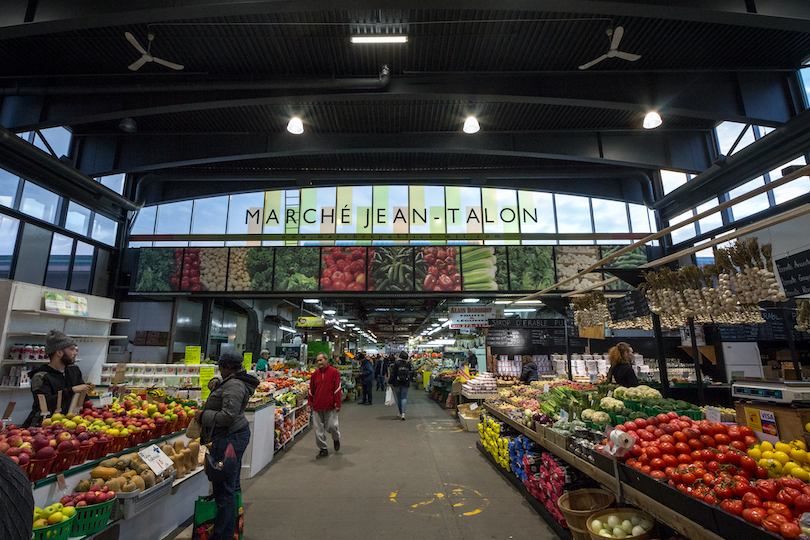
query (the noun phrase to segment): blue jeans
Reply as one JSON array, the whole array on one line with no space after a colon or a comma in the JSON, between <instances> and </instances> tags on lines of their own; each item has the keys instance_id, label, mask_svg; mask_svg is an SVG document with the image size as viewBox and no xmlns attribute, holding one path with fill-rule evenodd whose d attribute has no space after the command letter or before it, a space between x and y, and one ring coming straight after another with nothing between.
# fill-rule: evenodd
<instances>
[{"instance_id":1,"label":"blue jeans","mask_svg":"<svg viewBox=\"0 0 810 540\"><path fill-rule=\"evenodd\" d=\"M379 390L385 390L385 376L383 375L377 375L376 377L375 375L376 383L376 389Z\"/></svg>"},{"instance_id":2,"label":"blue jeans","mask_svg":"<svg viewBox=\"0 0 810 540\"><path fill-rule=\"evenodd\" d=\"M363 403L367 403L371 404L373 395L372 388L373 383L372 378L368 380L362 380L363 398Z\"/></svg>"},{"instance_id":3,"label":"blue jeans","mask_svg":"<svg viewBox=\"0 0 810 540\"><path fill-rule=\"evenodd\" d=\"M406 407L406 400L409 388L409 386L394 386L393 388L397 404L400 414L404 414Z\"/></svg>"},{"instance_id":4,"label":"blue jeans","mask_svg":"<svg viewBox=\"0 0 810 540\"><path fill-rule=\"evenodd\" d=\"M212 457L218 460L223 458L228 445L232 443L238 463L238 468L234 475L220 482L212 482L213 492L217 508L211 540L232 540L237 523L237 513L235 492L241 491L240 477L242 458L250 438L250 429L247 427L239 431L220 438L213 442L210 450Z\"/></svg>"}]
</instances>

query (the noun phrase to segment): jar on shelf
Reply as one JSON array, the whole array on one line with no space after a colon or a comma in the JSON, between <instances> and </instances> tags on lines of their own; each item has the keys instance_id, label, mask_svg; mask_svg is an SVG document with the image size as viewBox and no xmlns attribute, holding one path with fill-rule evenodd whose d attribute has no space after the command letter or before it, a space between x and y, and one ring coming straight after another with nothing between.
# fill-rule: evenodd
<instances>
[{"instance_id":1,"label":"jar on shelf","mask_svg":"<svg viewBox=\"0 0 810 540\"><path fill-rule=\"evenodd\" d=\"M27 343L24 347L22 360L35 360L34 354L34 350L33 345Z\"/></svg>"}]
</instances>

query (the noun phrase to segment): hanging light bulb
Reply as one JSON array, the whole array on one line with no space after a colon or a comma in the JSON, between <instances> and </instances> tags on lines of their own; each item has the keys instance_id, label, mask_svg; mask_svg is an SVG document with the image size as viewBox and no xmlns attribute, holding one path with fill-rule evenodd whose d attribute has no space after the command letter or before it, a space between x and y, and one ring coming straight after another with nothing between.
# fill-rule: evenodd
<instances>
[{"instance_id":1,"label":"hanging light bulb","mask_svg":"<svg viewBox=\"0 0 810 540\"><path fill-rule=\"evenodd\" d=\"M468 134L472 134L476 133L480 130L480 126L478 120L473 116L469 116L465 121L463 127L463 132Z\"/></svg>"},{"instance_id":2,"label":"hanging light bulb","mask_svg":"<svg viewBox=\"0 0 810 540\"><path fill-rule=\"evenodd\" d=\"M646 129L654 129L662 124L662 119L657 112L649 112L645 117L643 123L643 127Z\"/></svg>"},{"instance_id":3,"label":"hanging light bulb","mask_svg":"<svg viewBox=\"0 0 810 540\"><path fill-rule=\"evenodd\" d=\"M292 134L299 135L297 134L302 134L304 130L302 120L298 117L292 117L289 122L287 126L287 130Z\"/></svg>"}]
</instances>

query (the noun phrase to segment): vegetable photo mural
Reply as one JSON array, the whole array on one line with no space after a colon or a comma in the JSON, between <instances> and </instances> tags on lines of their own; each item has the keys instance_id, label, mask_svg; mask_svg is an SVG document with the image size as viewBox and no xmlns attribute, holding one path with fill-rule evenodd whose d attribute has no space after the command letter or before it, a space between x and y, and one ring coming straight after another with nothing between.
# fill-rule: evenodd
<instances>
[{"instance_id":1,"label":"vegetable photo mural","mask_svg":"<svg viewBox=\"0 0 810 540\"><path fill-rule=\"evenodd\" d=\"M461 277L457 262L458 248L453 246L428 246L415 249L416 291L433 291L440 292L461 291Z\"/></svg>"},{"instance_id":2,"label":"vegetable photo mural","mask_svg":"<svg viewBox=\"0 0 810 540\"><path fill-rule=\"evenodd\" d=\"M319 254L320 248L314 247L276 247L275 268L273 291L311 291L318 290L318 279L320 263Z\"/></svg>"},{"instance_id":3,"label":"vegetable photo mural","mask_svg":"<svg viewBox=\"0 0 810 540\"><path fill-rule=\"evenodd\" d=\"M508 290L509 284L507 269L507 248L500 246L466 246L461 248L462 270L462 284L465 291L500 291Z\"/></svg>"},{"instance_id":4,"label":"vegetable photo mural","mask_svg":"<svg viewBox=\"0 0 810 540\"><path fill-rule=\"evenodd\" d=\"M377 246L369 251L373 252L369 255L369 291L388 292L408 292L414 290L414 248L407 246Z\"/></svg>"},{"instance_id":5,"label":"vegetable photo mural","mask_svg":"<svg viewBox=\"0 0 810 540\"><path fill-rule=\"evenodd\" d=\"M555 280L554 257L552 246L509 246L509 288L513 291L537 291L548 287L554 284Z\"/></svg>"},{"instance_id":6,"label":"vegetable photo mural","mask_svg":"<svg viewBox=\"0 0 810 540\"><path fill-rule=\"evenodd\" d=\"M365 247L324 247L321 252L322 263L321 268L320 286L322 291L366 291L368 273L367 256L374 256L374 248L369 249Z\"/></svg>"}]
</instances>

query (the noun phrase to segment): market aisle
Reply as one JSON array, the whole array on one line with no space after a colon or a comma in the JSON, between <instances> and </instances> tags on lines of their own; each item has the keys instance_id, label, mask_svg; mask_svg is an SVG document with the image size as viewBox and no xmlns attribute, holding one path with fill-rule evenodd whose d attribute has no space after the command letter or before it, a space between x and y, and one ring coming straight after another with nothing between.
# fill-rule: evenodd
<instances>
[{"instance_id":1,"label":"market aisle","mask_svg":"<svg viewBox=\"0 0 810 540\"><path fill-rule=\"evenodd\" d=\"M327 458L318 460L314 434L310 428L291 448L277 453L269 467L251 480L242 482L246 522L244 539L251 540L290 538L327 538L331 540L386 539L454 540L513 539L555 539L554 534L514 487L475 448L478 433L463 432L449 411L444 411L422 391L411 389L409 396L405 422L395 418L397 407L384 407L383 392L375 392L373 406L362 406L346 401L340 413L342 448Z\"/></svg>"}]
</instances>

